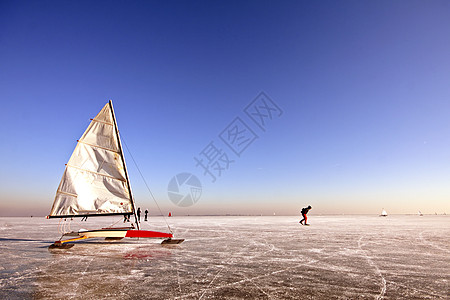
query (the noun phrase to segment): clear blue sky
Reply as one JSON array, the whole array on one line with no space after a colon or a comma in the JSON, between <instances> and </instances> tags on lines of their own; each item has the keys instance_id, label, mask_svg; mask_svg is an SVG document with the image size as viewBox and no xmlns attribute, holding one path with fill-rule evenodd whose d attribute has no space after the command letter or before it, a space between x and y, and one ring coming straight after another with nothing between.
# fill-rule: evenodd
<instances>
[{"instance_id":1,"label":"clear blue sky","mask_svg":"<svg viewBox=\"0 0 450 300\"><path fill-rule=\"evenodd\" d=\"M49 211L66 162L89 122L109 99L113 100L120 129L124 139L162 209L180 214L231 213L296 214L302 206L312 204L314 213L379 213L384 206L389 213L450 212L450 1L104 1L0 1L0 8L0 138L0 215L46 215ZM166 192L170 178L182 171L197 175L203 186L202 198L193 206L183 209L171 203ZM212 140L235 161L214 183L196 165L194 159ZM238 116L257 133L258 138L238 157L221 142L219 135ZM244 114L244 109L263 90L284 112L270 120L264 133ZM153 208L153 203L127 151L126 153L133 189L139 206Z\"/></svg>"}]
</instances>

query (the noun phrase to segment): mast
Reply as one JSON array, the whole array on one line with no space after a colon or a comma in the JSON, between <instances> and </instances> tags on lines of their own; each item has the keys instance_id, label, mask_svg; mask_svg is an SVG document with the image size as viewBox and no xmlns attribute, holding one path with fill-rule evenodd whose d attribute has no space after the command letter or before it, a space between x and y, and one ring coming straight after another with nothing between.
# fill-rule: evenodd
<instances>
[{"instance_id":1,"label":"mast","mask_svg":"<svg viewBox=\"0 0 450 300\"><path fill-rule=\"evenodd\" d=\"M121 142L118 128L116 120L112 103L112 100L109 100L109 104L110 106L116 134L118 142L119 150L123 162L126 181L130 197L132 207L135 220L137 227L138 230L140 230L140 225L137 218L135 203L133 195L131 189L131 187L128 174L122 146Z\"/></svg>"}]
</instances>

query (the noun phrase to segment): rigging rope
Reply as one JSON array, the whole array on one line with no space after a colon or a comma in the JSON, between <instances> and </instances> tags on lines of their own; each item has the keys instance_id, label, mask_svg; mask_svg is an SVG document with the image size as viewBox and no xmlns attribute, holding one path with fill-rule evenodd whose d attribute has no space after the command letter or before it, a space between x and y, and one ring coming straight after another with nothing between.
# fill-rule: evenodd
<instances>
[{"instance_id":1,"label":"rigging rope","mask_svg":"<svg viewBox=\"0 0 450 300\"><path fill-rule=\"evenodd\" d=\"M171 234L172 233L173 235L173 232L168 223L162 211L155 198L146 181L134 158L124 139L122 135L121 134L121 139L127 150L130 155L130 156L140 175L146 186L147 190L148 190L160 213L162 215L165 222Z\"/></svg>"},{"instance_id":2,"label":"rigging rope","mask_svg":"<svg viewBox=\"0 0 450 300\"><path fill-rule=\"evenodd\" d=\"M113 226L120 222L121 220L122 222L122 218L119 218L117 221L110 225L108 225L110 226L106 228L113 228Z\"/></svg>"},{"instance_id":3,"label":"rigging rope","mask_svg":"<svg viewBox=\"0 0 450 300\"><path fill-rule=\"evenodd\" d=\"M62 226L61 221L64 219L62 218L61 217L58 223L58 232L62 234L63 234Z\"/></svg>"}]
</instances>

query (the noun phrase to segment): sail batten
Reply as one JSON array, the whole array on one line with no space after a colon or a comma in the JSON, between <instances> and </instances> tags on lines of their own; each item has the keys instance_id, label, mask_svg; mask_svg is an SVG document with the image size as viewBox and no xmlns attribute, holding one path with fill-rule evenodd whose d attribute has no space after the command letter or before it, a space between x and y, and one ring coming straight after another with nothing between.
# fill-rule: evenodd
<instances>
[{"instance_id":1,"label":"sail batten","mask_svg":"<svg viewBox=\"0 0 450 300\"><path fill-rule=\"evenodd\" d=\"M56 192L59 193L67 195L73 197L78 197L76 196L78 195L67 192L59 190Z\"/></svg>"},{"instance_id":2,"label":"sail batten","mask_svg":"<svg viewBox=\"0 0 450 300\"><path fill-rule=\"evenodd\" d=\"M102 123L112 126L114 126L114 124L106 121L100 120L93 118L95 119L91 119L91 121L99 122Z\"/></svg>"},{"instance_id":3,"label":"sail batten","mask_svg":"<svg viewBox=\"0 0 450 300\"><path fill-rule=\"evenodd\" d=\"M120 154L120 152L116 150L104 147L97 145L90 144L84 141L79 140L76 142L81 143L82 143L89 146L101 149L108 151L114 152L115 153Z\"/></svg>"},{"instance_id":4,"label":"sail batten","mask_svg":"<svg viewBox=\"0 0 450 300\"><path fill-rule=\"evenodd\" d=\"M117 130L114 120L112 107L108 102L90 123L88 127L79 140L65 168L49 217L58 217L96 215L129 214L133 213L132 197L127 179L125 164Z\"/></svg>"},{"instance_id":5,"label":"sail batten","mask_svg":"<svg viewBox=\"0 0 450 300\"><path fill-rule=\"evenodd\" d=\"M111 176L103 174L86 169L81 168L67 164L67 166L73 168L77 169L81 171L85 171L91 173L96 174L100 176L102 176L113 179L118 180L124 182L126 182L126 180L122 178L118 178Z\"/></svg>"}]
</instances>

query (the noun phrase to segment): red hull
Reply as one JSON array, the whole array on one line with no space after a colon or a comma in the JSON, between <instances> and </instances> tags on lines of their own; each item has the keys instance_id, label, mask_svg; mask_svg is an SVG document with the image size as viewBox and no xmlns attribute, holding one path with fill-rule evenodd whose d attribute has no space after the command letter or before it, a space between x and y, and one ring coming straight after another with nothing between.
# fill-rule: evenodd
<instances>
[{"instance_id":1,"label":"red hull","mask_svg":"<svg viewBox=\"0 0 450 300\"><path fill-rule=\"evenodd\" d=\"M128 230L125 236L125 237L136 238L171 238L174 236L170 233L158 232L154 231L140 230Z\"/></svg>"}]
</instances>

